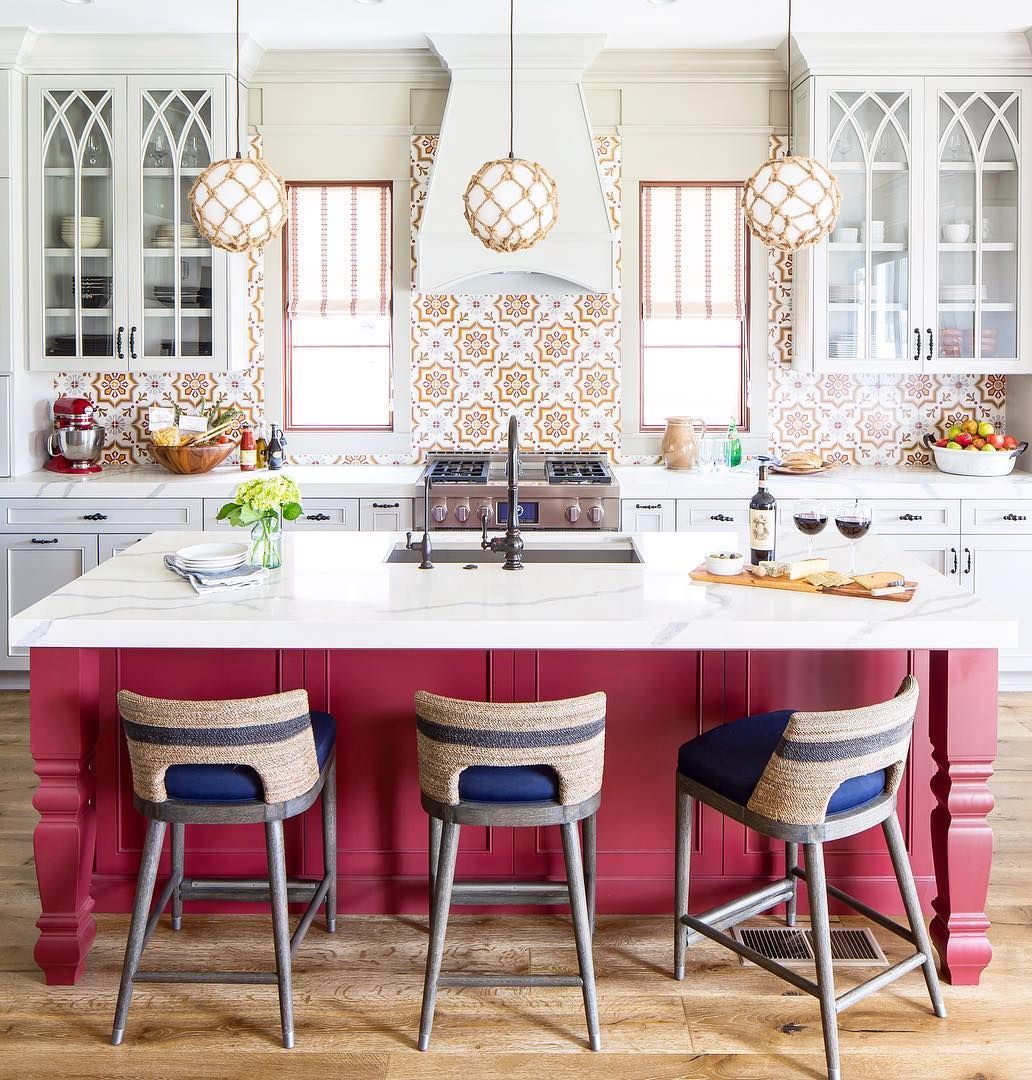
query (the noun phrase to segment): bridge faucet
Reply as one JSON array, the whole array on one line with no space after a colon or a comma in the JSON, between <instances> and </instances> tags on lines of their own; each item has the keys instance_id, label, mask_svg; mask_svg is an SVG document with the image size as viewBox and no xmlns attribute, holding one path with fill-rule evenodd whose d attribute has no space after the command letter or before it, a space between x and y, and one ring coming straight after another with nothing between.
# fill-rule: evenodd
<instances>
[{"instance_id":1,"label":"bridge faucet","mask_svg":"<svg viewBox=\"0 0 1032 1080\"><path fill-rule=\"evenodd\" d=\"M518 437L518 419L515 414L510 417L508 429L507 478L507 499L508 503L507 526L504 537L488 538L488 523L486 517L482 521L482 534L481 549L505 553L504 570L519 570L523 568L522 556L524 548L523 540L518 526L519 510L518 484L519 464Z\"/></svg>"}]
</instances>

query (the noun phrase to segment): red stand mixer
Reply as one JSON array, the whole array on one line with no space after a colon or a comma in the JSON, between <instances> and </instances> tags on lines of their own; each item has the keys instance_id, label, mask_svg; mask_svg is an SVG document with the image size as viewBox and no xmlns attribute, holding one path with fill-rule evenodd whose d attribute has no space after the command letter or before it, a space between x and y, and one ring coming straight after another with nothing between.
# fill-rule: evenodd
<instances>
[{"instance_id":1,"label":"red stand mixer","mask_svg":"<svg viewBox=\"0 0 1032 1080\"><path fill-rule=\"evenodd\" d=\"M55 430L48 436L47 451L50 456L44 467L48 470L60 473L79 475L100 473L102 469L99 462L103 453L105 438L105 428L97 424L95 416L96 407L89 398L62 396L55 401L53 408Z\"/></svg>"}]
</instances>

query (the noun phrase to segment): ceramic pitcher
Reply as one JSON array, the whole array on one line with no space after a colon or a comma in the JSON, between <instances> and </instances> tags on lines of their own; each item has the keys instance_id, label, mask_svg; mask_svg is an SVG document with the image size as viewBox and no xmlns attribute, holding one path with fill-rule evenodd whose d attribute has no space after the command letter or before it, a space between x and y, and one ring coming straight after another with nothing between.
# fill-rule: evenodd
<instances>
[{"instance_id":1,"label":"ceramic pitcher","mask_svg":"<svg viewBox=\"0 0 1032 1080\"><path fill-rule=\"evenodd\" d=\"M700 444L698 439L704 434L705 426L703 421L684 416L668 417L662 443L662 454L666 468L674 470L682 470L695 468L698 460Z\"/></svg>"}]
</instances>

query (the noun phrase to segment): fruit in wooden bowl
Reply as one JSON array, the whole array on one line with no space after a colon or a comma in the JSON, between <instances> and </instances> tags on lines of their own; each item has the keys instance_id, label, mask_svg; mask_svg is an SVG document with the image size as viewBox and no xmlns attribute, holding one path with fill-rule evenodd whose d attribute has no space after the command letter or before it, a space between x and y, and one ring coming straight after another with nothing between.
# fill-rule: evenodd
<instances>
[{"instance_id":1,"label":"fruit in wooden bowl","mask_svg":"<svg viewBox=\"0 0 1032 1080\"><path fill-rule=\"evenodd\" d=\"M152 444L149 449L151 455L157 463L174 473L185 475L196 475L208 472L226 460L235 449L237 444L232 441L208 445L183 445L177 446Z\"/></svg>"}]
</instances>

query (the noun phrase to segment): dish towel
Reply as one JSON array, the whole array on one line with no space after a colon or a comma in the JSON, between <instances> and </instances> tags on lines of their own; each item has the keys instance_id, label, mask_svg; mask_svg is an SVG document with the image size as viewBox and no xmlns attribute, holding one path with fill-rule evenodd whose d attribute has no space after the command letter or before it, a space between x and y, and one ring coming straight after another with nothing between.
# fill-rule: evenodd
<instances>
[{"instance_id":1,"label":"dish towel","mask_svg":"<svg viewBox=\"0 0 1032 1080\"><path fill-rule=\"evenodd\" d=\"M267 571L260 567L247 564L226 571L208 572L188 571L180 566L173 555L167 554L164 558L165 566L171 571L188 580L198 594L209 594L215 592L223 592L263 583L268 577Z\"/></svg>"}]
</instances>

